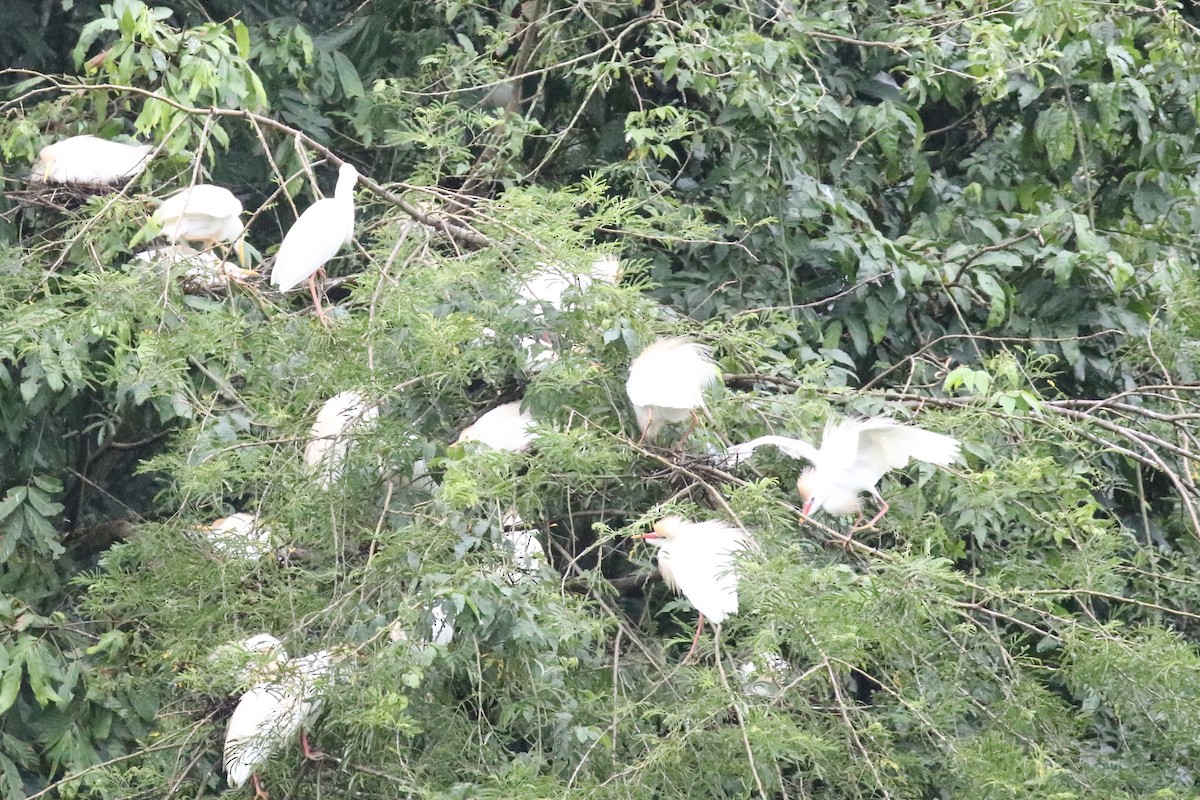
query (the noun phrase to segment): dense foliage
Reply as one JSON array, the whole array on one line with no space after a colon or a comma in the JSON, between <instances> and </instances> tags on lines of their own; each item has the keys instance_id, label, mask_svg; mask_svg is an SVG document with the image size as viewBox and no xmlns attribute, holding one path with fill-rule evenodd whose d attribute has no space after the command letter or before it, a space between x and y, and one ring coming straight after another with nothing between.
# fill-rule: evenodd
<instances>
[{"instance_id":1,"label":"dense foliage","mask_svg":"<svg viewBox=\"0 0 1200 800\"><path fill-rule=\"evenodd\" d=\"M293 654L342 647L313 738L326 757L310 763L283 747L262 772L274 796L924 798L1193 797L1200 750L1197 551L1198 265L1200 28L1191 6L1171 2L643 3L180 2L23 0L0 9L3 97L0 118L0 797L209 797L225 790L220 747L238 690L213 650L260 631L274 631ZM341 159L360 169L356 242L328 266L332 327L319 325L306 294L246 283L202 295L132 259L160 233L148 213L173 190L204 180L232 188L249 211L248 245L264 269L299 210L329 191ZM737 468L716 457L728 444L771 432L816 439L827 417L884 413L961 438L965 455L948 471L919 464L883 479L891 509L877 530L847 535L847 519L800 520L794 484L802 464L770 451ZM630 538L666 512L738 523L759 545L742 561L741 610L684 665L696 612L657 580L650 552ZM641 441L623 386L631 359L650 340L684 334L714 346L726 380L684 443ZM146 174L105 190L30 184L28 171L43 145L81 132L156 146ZM376 423L357 427L342 477L324 489L301 459L318 408L346 389L379 404ZM533 450L514 454L453 442L485 409L519 398L539 423ZM583 273L603 254L621 257L619 283L597 281L556 309L523 299L521 283L550 263ZM237 511L258 514L278 549L258 560L215 550L200 527ZM502 534L512 511L536 528L552 562L533 579L513 580ZM431 643L436 611L454 619L454 641ZM550 341L557 358L530 363L529 341Z\"/></svg>"}]
</instances>

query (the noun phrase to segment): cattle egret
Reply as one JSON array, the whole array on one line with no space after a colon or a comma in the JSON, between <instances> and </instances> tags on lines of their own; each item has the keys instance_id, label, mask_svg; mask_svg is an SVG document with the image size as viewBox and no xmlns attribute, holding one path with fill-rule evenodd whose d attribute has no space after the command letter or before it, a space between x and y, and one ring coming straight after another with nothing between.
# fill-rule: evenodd
<instances>
[{"instance_id":1,"label":"cattle egret","mask_svg":"<svg viewBox=\"0 0 1200 800\"><path fill-rule=\"evenodd\" d=\"M803 515L808 516L821 509L837 515L861 512L861 493L868 492L880 506L879 512L865 524L855 525L852 530L872 528L890 508L875 487L886 472L906 466L911 459L946 467L959 455L960 443L954 438L880 417L870 419L830 421L826 424L820 449L800 439L768 435L731 447L728 454L736 460L751 455L758 446L773 445L790 457L808 461L813 465L801 474L797 482L797 489L803 500Z\"/></svg>"},{"instance_id":2,"label":"cattle egret","mask_svg":"<svg viewBox=\"0 0 1200 800\"><path fill-rule=\"evenodd\" d=\"M353 391L345 391L329 399L320 410L310 432L310 439L305 448L304 462L316 472L319 487L327 489L342 476L351 443L350 433L357 429L361 431L372 427L379 414L378 405L368 403L360 393Z\"/></svg>"},{"instance_id":3,"label":"cattle egret","mask_svg":"<svg viewBox=\"0 0 1200 800\"><path fill-rule=\"evenodd\" d=\"M526 412L521 411L519 400L500 405L484 414L473 424L465 428L453 444L464 444L468 442L478 442L491 448L516 452L526 450L538 435L533 431L534 419Z\"/></svg>"},{"instance_id":4,"label":"cattle egret","mask_svg":"<svg viewBox=\"0 0 1200 800\"><path fill-rule=\"evenodd\" d=\"M219 243L233 243L240 262L246 265L243 237L245 227L240 217L243 210L242 203L226 188L212 185L202 184L188 187L166 199L153 214L153 218L161 227L162 235L174 244L183 241L200 242L203 249L211 249Z\"/></svg>"},{"instance_id":5,"label":"cattle egret","mask_svg":"<svg viewBox=\"0 0 1200 800\"><path fill-rule=\"evenodd\" d=\"M200 252L184 243L139 252L133 257L136 261L170 267L179 266L186 270L180 279L185 292L196 292L217 291L227 288L231 282L240 283L259 277L257 272L244 269L223 260L215 253L210 251Z\"/></svg>"},{"instance_id":6,"label":"cattle egret","mask_svg":"<svg viewBox=\"0 0 1200 800\"><path fill-rule=\"evenodd\" d=\"M272 530L267 526L261 524L255 515L247 513L238 513L215 520L212 524L201 528L205 533L213 550L223 555L235 558L257 559L271 552Z\"/></svg>"},{"instance_id":7,"label":"cattle egret","mask_svg":"<svg viewBox=\"0 0 1200 800\"><path fill-rule=\"evenodd\" d=\"M676 516L667 516L655 523L651 532L637 536L658 548L658 565L665 581L675 591L683 594L699 612L696 635L684 661L688 660L696 649L705 616L718 628L728 616L738 611L736 555L750 546L748 534L723 521L690 522Z\"/></svg>"},{"instance_id":8,"label":"cattle egret","mask_svg":"<svg viewBox=\"0 0 1200 800\"><path fill-rule=\"evenodd\" d=\"M503 533L504 547L512 561L513 567L500 573L508 583L517 584L536 577L548 563L544 549L538 538L539 531L535 528L523 528L524 520L515 511L509 513L503 521L504 529Z\"/></svg>"},{"instance_id":9,"label":"cattle egret","mask_svg":"<svg viewBox=\"0 0 1200 800\"><path fill-rule=\"evenodd\" d=\"M115 142L88 135L80 135L59 141L43 147L29 177L32 182L87 185L98 186L132 178L144 171L152 145L134 145Z\"/></svg>"},{"instance_id":10,"label":"cattle egret","mask_svg":"<svg viewBox=\"0 0 1200 800\"><path fill-rule=\"evenodd\" d=\"M538 270L521 282L517 289L519 295L529 301L535 314L540 316L545 314L543 303L557 310L562 308L564 294L573 287L579 292L584 292L595 280L612 284L616 282L619 266L619 260L612 256L600 256L585 273L579 273L569 270L561 264L539 265Z\"/></svg>"},{"instance_id":11,"label":"cattle egret","mask_svg":"<svg viewBox=\"0 0 1200 800\"><path fill-rule=\"evenodd\" d=\"M240 787L253 776L257 797L268 797L254 771L280 747L286 744L319 714L322 694L333 657L328 651L320 651L308 656L289 660L280 670L281 674L276 679L258 684L242 696L229 721L224 748L224 764L229 785L234 788ZM304 733L300 734L305 757L315 758Z\"/></svg>"},{"instance_id":12,"label":"cattle egret","mask_svg":"<svg viewBox=\"0 0 1200 800\"><path fill-rule=\"evenodd\" d=\"M455 633L455 625L451 614L452 604L447 601L443 601L433 605L430 609L431 618L430 635L430 641L435 644L445 646L452 643Z\"/></svg>"},{"instance_id":13,"label":"cattle egret","mask_svg":"<svg viewBox=\"0 0 1200 800\"><path fill-rule=\"evenodd\" d=\"M238 687L243 691L254 685L274 678L280 667L288 661L288 655L280 640L271 634L263 632L249 637L238 642L224 644L214 650L208 657L208 662L216 667L235 674Z\"/></svg>"},{"instance_id":14,"label":"cattle egret","mask_svg":"<svg viewBox=\"0 0 1200 800\"><path fill-rule=\"evenodd\" d=\"M704 391L720 381L721 373L713 360L710 348L682 337L660 339L647 346L631 363L626 389L642 433L640 441L647 438L654 439L666 424L682 422L691 418L692 423L680 441L686 438L697 420L696 409L704 408Z\"/></svg>"},{"instance_id":15,"label":"cattle egret","mask_svg":"<svg viewBox=\"0 0 1200 800\"><path fill-rule=\"evenodd\" d=\"M353 241L355 210L353 193L359 174L352 165L345 163L340 168L334 196L316 201L305 210L288 231L277 253L269 282L285 292L308 279L316 311L323 324L328 324L328 318L321 305L316 288L316 274L344 246Z\"/></svg>"}]
</instances>

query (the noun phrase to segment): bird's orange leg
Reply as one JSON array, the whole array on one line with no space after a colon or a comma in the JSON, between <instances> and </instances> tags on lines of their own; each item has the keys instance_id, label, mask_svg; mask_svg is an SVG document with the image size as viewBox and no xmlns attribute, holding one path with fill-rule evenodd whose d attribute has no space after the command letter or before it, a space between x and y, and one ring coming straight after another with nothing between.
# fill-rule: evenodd
<instances>
[{"instance_id":1,"label":"bird's orange leg","mask_svg":"<svg viewBox=\"0 0 1200 800\"><path fill-rule=\"evenodd\" d=\"M324 269L319 269L310 276L309 283L311 295L314 302L314 307L323 327L328 329L330 324L330 319L324 311L318 295L316 284L316 278L318 274L324 275Z\"/></svg>"},{"instance_id":2,"label":"bird's orange leg","mask_svg":"<svg viewBox=\"0 0 1200 800\"><path fill-rule=\"evenodd\" d=\"M642 429L641 434L637 442L638 445L642 445L646 437L648 431L652 425L653 419L653 409L651 406L647 411L647 421L645 427Z\"/></svg>"},{"instance_id":3,"label":"bird's orange leg","mask_svg":"<svg viewBox=\"0 0 1200 800\"><path fill-rule=\"evenodd\" d=\"M686 439L690 436L699 420L697 413L694 410L691 415L691 421L676 445L677 447L682 446Z\"/></svg>"},{"instance_id":4,"label":"bird's orange leg","mask_svg":"<svg viewBox=\"0 0 1200 800\"><path fill-rule=\"evenodd\" d=\"M856 531L870 529L874 528L875 524L886 514L889 509L889 505L878 493L872 492L872 495L879 504L880 508L879 512L871 519L867 522L863 524L857 524L850 529L852 533Z\"/></svg>"},{"instance_id":5,"label":"bird's orange leg","mask_svg":"<svg viewBox=\"0 0 1200 800\"><path fill-rule=\"evenodd\" d=\"M255 797L264 800L269 800L269 796L267 792L263 787L260 779L257 774L253 774L252 778L255 790Z\"/></svg>"},{"instance_id":6,"label":"bird's orange leg","mask_svg":"<svg viewBox=\"0 0 1200 800\"><path fill-rule=\"evenodd\" d=\"M325 754L321 751L312 749L309 744L306 732L301 732L301 738L302 748L304 755L308 760L319 761L325 759Z\"/></svg>"},{"instance_id":7,"label":"bird's orange leg","mask_svg":"<svg viewBox=\"0 0 1200 800\"><path fill-rule=\"evenodd\" d=\"M691 647L681 663L685 664L688 663L697 649L699 640L704 623L704 618L702 613L700 613L698 619L696 631Z\"/></svg>"}]
</instances>

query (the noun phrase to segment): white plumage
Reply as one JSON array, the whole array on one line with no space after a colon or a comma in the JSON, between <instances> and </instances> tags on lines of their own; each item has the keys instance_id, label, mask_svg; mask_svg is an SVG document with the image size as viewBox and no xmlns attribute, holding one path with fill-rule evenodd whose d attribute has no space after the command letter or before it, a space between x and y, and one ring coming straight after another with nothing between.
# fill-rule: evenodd
<instances>
[{"instance_id":1,"label":"white plumage","mask_svg":"<svg viewBox=\"0 0 1200 800\"><path fill-rule=\"evenodd\" d=\"M212 291L227 288L230 282L244 282L258 277L258 273L244 269L222 259L212 251L199 251L183 243L143 251L135 254L134 260L150 264L166 265L168 267L181 266L186 268L181 280L185 292Z\"/></svg>"},{"instance_id":2,"label":"white plumage","mask_svg":"<svg viewBox=\"0 0 1200 800\"><path fill-rule=\"evenodd\" d=\"M359 174L353 166L347 163L340 167L334 196L316 201L305 210L288 231L277 253L269 281L285 292L309 279L316 310L324 321L325 316L317 298L314 275L345 245L353 240L355 214L354 190Z\"/></svg>"},{"instance_id":3,"label":"white plumage","mask_svg":"<svg viewBox=\"0 0 1200 800\"><path fill-rule=\"evenodd\" d=\"M765 436L731 447L728 454L736 461L751 455L757 447L774 445L788 456L809 461L813 465L803 472L797 482L797 489L804 501L803 512L806 516L823 509L835 515L855 513L862 508L861 493L868 492L880 504L880 511L874 518L857 528L871 528L886 512L889 507L875 487L886 472L904 467L912 459L946 467L959 456L960 443L954 438L880 417L867 419L849 419L827 422L819 449L802 440L780 436Z\"/></svg>"},{"instance_id":4,"label":"white plumage","mask_svg":"<svg viewBox=\"0 0 1200 800\"><path fill-rule=\"evenodd\" d=\"M714 362L710 348L685 338L658 339L645 348L631 363L626 389L643 436L653 439L666 424L682 422L694 417L695 410L704 407L704 391L719 382L721 373Z\"/></svg>"},{"instance_id":5,"label":"white plumage","mask_svg":"<svg viewBox=\"0 0 1200 800\"><path fill-rule=\"evenodd\" d=\"M538 538L539 531L535 528L523 528L524 520L515 511L509 513L503 521L504 529L502 534L505 549L514 566L501 572L502 576L508 583L515 584L534 578L545 568L548 562L544 548Z\"/></svg>"},{"instance_id":6,"label":"white plumage","mask_svg":"<svg viewBox=\"0 0 1200 800\"><path fill-rule=\"evenodd\" d=\"M148 155L154 148L150 145L132 145L101 139L91 135L81 135L68 138L43 147L31 171L30 180L34 182L89 185L98 186L129 179L138 175L146 168Z\"/></svg>"},{"instance_id":7,"label":"white plumage","mask_svg":"<svg viewBox=\"0 0 1200 800\"><path fill-rule=\"evenodd\" d=\"M244 264L244 252L241 248L241 240L245 227L241 219L243 205L227 188L205 184L200 184L185 188L165 200L153 214L154 220L160 224L162 235L173 243L184 241L202 242L209 248L221 242L237 243L235 247Z\"/></svg>"},{"instance_id":8,"label":"white plumage","mask_svg":"<svg viewBox=\"0 0 1200 800\"><path fill-rule=\"evenodd\" d=\"M739 675L744 691L748 694L763 697L777 697L784 688L784 680L792 670L790 663L777 653L767 652L757 658L743 662L738 669Z\"/></svg>"},{"instance_id":9,"label":"white plumage","mask_svg":"<svg viewBox=\"0 0 1200 800\"><path fill-rule=\"evenodd\" d=\"M237 513L218 519L203 529L213 550L223 555L235 558L256 559L271 552L272 530L259 522L255 515L247 513Z\"/></svg>"},{"instance_id":10,"label":"white plumage","mask_svg":"<svg viewBox=\"0 0 1200 800\"><path fill-rule=\"evenodd\" d=\"M652 533L642 535L643 539L658 548L658 563L664 579L671 588L685 596L702 616L719 625L730 615L738 612L736 554L749 546L748 534L723 521L690 522L676 516L665 517L654 524Z\"/></svg>"},{"instance_id":11,"label":"white plumage","mask_svg":"<svg viewBox=\"0 0 1200 800\"><path fill-rule=\"evenodd\" d=\"M209 656L208 661L217 668L233 672L236 676L238 688L244 690L256 684L272 679L284 663L288 662L288 655L280 640L271 634L263 632L249 637L238 642L228 643L216 648Z\"/></svg>"},{"instance_id":12,"label":"white plumage","mask_svg":"<svg viewBox=\"0 0 1200 800\"><path fill-rule=\"evenodd\" d=\"M332 659L329 651L321 651L307 656L289 660L280 671L281 675L274 680L256 685L242 697L229 720L224 748L224 764L229 785L235 788L242 786L253 774L258 766L267 760L279 747L288 743L320 710L321 696Z\"/></svg>"},{"instance_id":13,"label":"white plumage","mask_svg":"<svg viewBox=\"0 0 1200 800\"><path fill-rule=\"evenodd\" d=\"M473 424L464 429L454 444L463 444L467 442L478 442L494 449L513 451L522 451L528 448L537 436L533 429L534 421L531 415L521 410L519 400L500 405L484 414Z\"/></svg>"},{"instance_id":14,"label":"white plumage","mask_svg":"<svg viewBox=\"0 0 1200 800\"><path fill-rule=\"evenodd\" d=\"M582 293L595 281L615 283L619 269L619 260L612 256L605 255L597 259L587 272L579 273L569 270L563 264L539 265L538 269L517 287L518 294L530 302L535 314L541 315L545 313L542 302L557 310L562 308L564 294L572 287Z\"/></svg>"},{"instance_id":15,"label":"white plumage","mask_svg":"<svg viewBox=\"0 0 1200 800\"><path fill-rule=\"evenodd\" d=\"M346 390L331 398L323 404L310 431L310 439L306 445L304 453L304 462L316 472L319 486L325 490L342 476L352 440L348 434L354 430L367 430L373 425L379 414L378 404L369 404L360 393Z\"/></svg>"}]
</instances>

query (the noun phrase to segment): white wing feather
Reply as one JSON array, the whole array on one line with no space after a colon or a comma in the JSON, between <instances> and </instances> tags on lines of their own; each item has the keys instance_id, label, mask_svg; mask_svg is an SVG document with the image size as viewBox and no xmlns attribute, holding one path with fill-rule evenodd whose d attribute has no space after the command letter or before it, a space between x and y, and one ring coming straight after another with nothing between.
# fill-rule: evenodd
<instances>
[{"instance_id":1,"label":"white wing feather","mask_svg":"<svg viewBox=\"0 0 1200 800\"><path fill-rule=\"evenodd\" d=\"M846 420L833 427L833 442L839 453L853 454L849 468L865 476L873 476L872 485L890 470L903 468L913 459L940 466L947 466L959 455L960 443L951 437L902 424L886 418L877 417L863 420ZM822 443L822 451L830 447L829 432Z\"/></svg>"},{"instance_id":2,"label":"white wing feather","mask_svg":"<svg viewBox=\"0 0 1200 800\"><path fill-rule=\"evenodd\" d=\"M304 458L306 465L316 470L321 488L327 488L341 477L351 444L351 439L343 434L355 428L366 429L373 425L379 413L378 405L369 405L360 393L353 391L345 391L329 399L320 410L310 432L310 439L305 447Z\"/></svg>"},{"instance_id":3,"label":"white wing feather","mask_svg":"<svg viewBox=\"0 0 1200 800\"><path fill-rule=\"evenodd\" d=\"M459 444L474 441L499 450L520 451L525 450L536 438L536 434L533 430L534 420L528 413L521 411L519 400L498 406L482 415L476 422L463 430L455 443Z\"/></svg>"},{"instance_id":4,"label":"white wing feather","mask_svg":"<svg viewBox=\"0 0 1200 800\"><path fill-rule=\"evenodd\" d=\"M694 409L704 406L704 390L718 382L721 373L713 361L711 348L684 338L659 339L645 348L631 363L626 389L631 402L636 406L676 409Z\"/></svg>"},{"instance_id":5,"label":"white wing feather","mask_svg":"<svg viewBox=\"0 0 1200 800\"><path fill-rule=\"evenodd\" d=\"M789 437L770 435L766 435L743 443L731 446L726 453L731 463L736 465L744 458L749 458L757 448L764 446L775 446L786 455L795 459L800 459L815 463L820 457L817 448L805 441Z\"/></svg>"},{"instance_id":6,"label":"white wing feather","mask_svg":"<svg viewBox=\"0 0 1200 800\"><path fill-rule=\"evenodd\" d=\"M180 240L208 240L229 241L239 237L245 228L240 219L243 209L241 202L225 187L201 184L188 187L166 199L154 213L154 219L160 223L163 235L172 242Z\"/></svg>"},{"instance_id":7,"label":"white wing feather","mask_svg":"<svg viewBox=\"0 0 1200 800\"><path fill-rule=\"evenodd\" d=\"M741 530L720 521L693 523L675 521L670 523L677 534L669 540L659 540L659 565L668 583L685 596L699 612L716 624L720 624L730 615L738 612L736 553L748 547L748 539Z\"/></svg>"}]
</instances>

